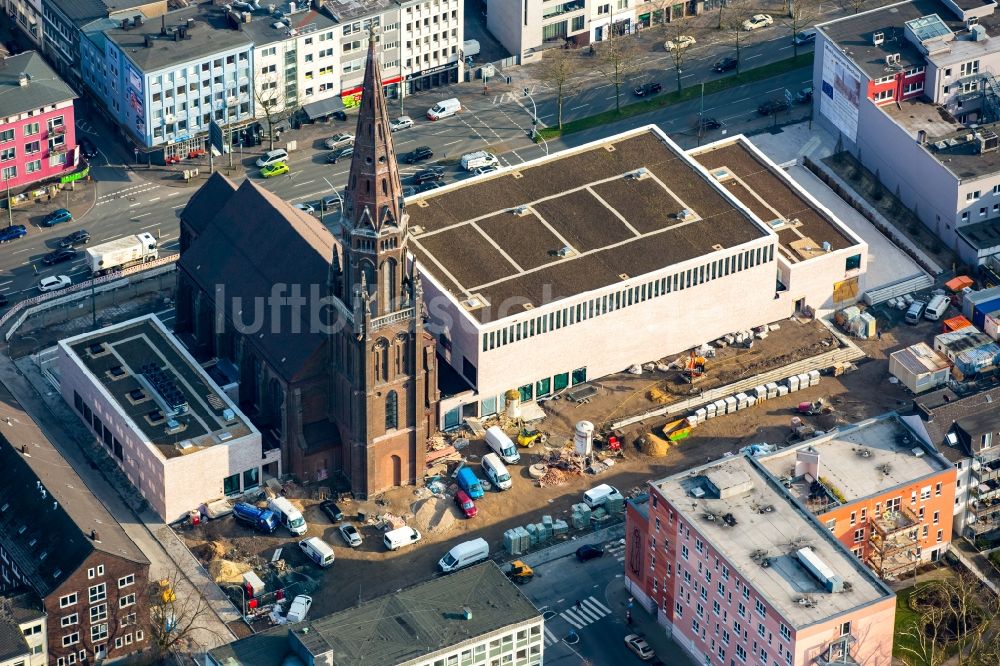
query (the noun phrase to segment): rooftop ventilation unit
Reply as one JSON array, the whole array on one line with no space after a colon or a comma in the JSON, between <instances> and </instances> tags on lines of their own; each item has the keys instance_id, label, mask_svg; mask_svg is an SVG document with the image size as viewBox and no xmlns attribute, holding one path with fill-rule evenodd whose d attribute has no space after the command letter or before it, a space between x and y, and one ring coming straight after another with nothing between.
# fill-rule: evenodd
<instances>
[{"instance_id":1,"label":"rooftop ventilation unit","mask_svg":"<svg viewBox=\"0 0 1000 666\"><path fill-rule=\"evenodd\" d=\"M235 412L231 409L227 408L223 410L222 416L224 421L228 423L235 421L236 417Z\"/></svg>"},{"instance_id":2,"label":"rooftop ventilation unit","mask_svg":"<svg viewBox=\"0 0 1000 666\"><path fill-rule=\"evenodd\" d=\"M843 582L841 578L835 575L832 569L809 547L805 547L796 551L796 556L799 561L822 585L827 592L840 592L843 588Z\"/></svg>"},{"instance_id":3,"label":"rooftop ventilation unit","mask_svg":"<svg viewBox=\"0 0 1000 666\"><path fill-rule=\"evenodd\" d=\"M900 53L893 53L885 56L885 63L886 67L891 68L899 68L900 64Z\"/></svg>"},{"instance_id":4,"label":"rooftop ventilation unit","mask_svg":"<svg viewBox=\"0 0 1000 666\"><path fill-rule=\"evenodd\" d=\"M717 180L721 182L728 179L732 178L732 175L728 169L720 168L712 171L712 176Z\"/></svg>"},{"instance_id":5,"label":"rooftop ventilation unit","mask_svg":"<svg viewBox=\"0 0 1000 666\"><path fill-rule=\"evenodd\" d=\"M488 300L480 294L474 294L469 296L470 297L460 303L466 310L471 311L479 309L488 306L489 304Z\"/></svg>"},{"instance_id":6,"label":"rooftop ventilation unit","mask_svg":"<svg viewBox=\"0 0 1000 666\"><path fill-rule=\"evenodd\" d=\"M873 32L873 45L877 46L882 44L884 41L884 33L880 31Z\"/></svg>"},{"instance_id":7,"label":"rooftop ventilation unit","mask_svg":"<svg viewBox=\"0 0 1000 666\"><path fill-rule=\"evenodd\" d=\"M689 491L692 497L699 499L704 497L705 493L703 489L699 486L693 488Z\"/></svg>"},{"instance_id":8,"label":"rooftop ventilation unit","mask_svg":"<svg viewBox=\"0 0 1000 666\"><path fill-rule=\"evenodd\" d=\"M857 455L864 458L869 458L873 455L871 449L865 447L856 449Z\"/></svg>"},{"instance_id":9,"label":"rooftop ventilation unit","mask_svg":"<svg viewBox=\"0 0 1000 666\"><path fill-rule=\"evenodd\" d=\"M562 258L570 257L576 254L575 250L569 246L564 246L557 251L557 255Z\"/></svg>"},{"instance_id":10,"label":"rooftop ventilation unit","mask_svg":"<svg viewBox=\"0 0 1000 666\"><path fill-rule=\"evenodd\" d=\"M519 217L523 217L530 214L531 210L528 206L519 206L511 210L514 214Z\"/></svg>"},{"instance_id":11,"label":"rooftop ventilation unit","mask_svg":"<svg viewBox=\"0 0 1000 666\"><path fill-rule=\"evenodd\" d=\"M920 447L915 447L910 450L916 458L922 458L925 454L925 450Z\"/></svg>"},{"instance_id":12,"label":"rooftop ventilation unit","mask_svg":"<svg viewBox=\"0 0 1000 666\"><path fill-rule=\"evenodd\" d=\"M643 167L639 168L630 172L625 175L626 179L633 180L642 180L647 178L651 175L647 168Z\"/></svg>"},{"instance_id":13,"label":"rooftop ventilation unit","mask_svg":"<svg viewBox=\"0 0 1000 666\"><path fill-rule=\"evenodd\" d=\"M695 215L693 211L685 207L676 214L676 219L684 221L685 220L694 219Z\"/></svg>"},{"instance_id":14,"label":"rooftop ventilation unit","mask_svg":"<svg viewBox=\"0 0 1000 666\"><path fill-rule=\"evenodd\" d=\"M175 434L180 432L184 430L185 428L184 424L174 419L167 420L166 429L167 434Z\"/></svg>"},{"instance_id":15,"label":"rooftop ventilation unit","mask_svg":"<svg viewBox=\"0 0 1000 666\"><path fill-rule=\"evenodd\" d=\"M221 431L216 436L216 440L221 443L231 440L234 436L228 431Z\"/></svg>"},{"instance_id":16,"label":"rooftop ventilation unit","mask_svg":"<svg viewBox=\"0 0 1000 666\"><path fill-rule=\"evenodd\" d=\"M981 129L976 135L977 145L977 149L980 154L996 151L1000 148L1000 137L993 131L989 129Z\"/></svg>"},{"instance_id":17,"label":"rooftop ventilation unit","mask_svg":"<svg viewBox=\"0 0 1000 666\"><path fill-rule=\"evenodd\" d=\"M183 453L192 449L194 445L188 438L179 442L175 443L175 448L179 451Z\"/></svg>"}]
</instances>

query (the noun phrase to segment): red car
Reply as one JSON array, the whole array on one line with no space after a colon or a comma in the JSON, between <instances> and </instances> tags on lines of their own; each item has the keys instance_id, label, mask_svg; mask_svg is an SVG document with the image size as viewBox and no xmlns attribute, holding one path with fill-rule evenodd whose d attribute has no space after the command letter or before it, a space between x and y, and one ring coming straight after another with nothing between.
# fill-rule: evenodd
<instances>
[{"instance_id":1,"label":"red car","mask_svg":"<svg viewBox=\"0 0 1000 666\"><path fill-rule=\"evenodd\" d=\"M477 514L477 508L470 496L463 490L458 490L454 497L455 502L466 518L474 518Z\"/></svg>"}]
</instances>

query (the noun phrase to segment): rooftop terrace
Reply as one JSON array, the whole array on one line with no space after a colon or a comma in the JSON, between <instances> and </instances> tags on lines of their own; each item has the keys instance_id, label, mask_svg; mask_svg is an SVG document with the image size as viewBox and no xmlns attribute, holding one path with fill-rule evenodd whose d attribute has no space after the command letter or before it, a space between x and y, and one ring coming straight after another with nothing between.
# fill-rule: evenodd
<instances>
[{"instance_id":1,"label":"rooftop terrace","mask_svg":"<svg viewBox=\"0 0 1000 666\"><path fill-rule=\"evenodd\" d=\"M950 468L946 460L925 448L918 438L893 415L875 418L810 440L800 445L760 458L760 463L789 489L792 494L817 515L836 506L881 493ZM823 489L814 484L823 478Z\"/></svg>"},{"instance_id":2,"label":"rooftop terrace","mask_svg":"<svg viewBox=\"0 0 1000 666\"><path fill-rule=\"evenodd\" d=\"M185 351L178 347L175 340L153 314L91 333L71 338L60 343L70 359L85 368L95 382L100 384L143 437L166 458L182 455L247 435L253 431L240 412Z\"/></svg>"},{"instance_id":3,"label":"rooftop terrace","mask_svg":"<svg viewBox=\"0 0 1000 666\"><path fill-rule=\"evenodd\" d=\"M633 277L767 236L766 229L726 196L724 189L658 129L650 125L523 165L459 183L409 200L410 248L424 269L461 302L475 295L495 307L475 309L470 314L488 322L505 299L519 298L537 307L548 293L552 301L621 282L623 273Z\"/></svg>"},{"instance_id":4,"label":"rooftop terrace","mask_svg":"<svg viewBox=\"0 0 1000 666\"><path fill-rule=\"evenodd\" d=\"M892 592L878 582L862 563L845 551L822 526L793 502L753 459L741 456L727 458L653 483L674 507L765 599L788 622L798 628L891 596ZM796 553L806 547L844 584L841 592L829 592L823 583L802 565Z\"/></svg>"}]
</instances>

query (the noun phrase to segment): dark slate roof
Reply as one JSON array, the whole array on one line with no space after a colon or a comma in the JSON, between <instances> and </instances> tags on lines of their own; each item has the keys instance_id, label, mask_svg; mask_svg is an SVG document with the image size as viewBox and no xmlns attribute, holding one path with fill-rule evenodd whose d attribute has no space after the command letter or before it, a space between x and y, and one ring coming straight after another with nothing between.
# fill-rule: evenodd
<instances>
[{"instance_id":1,"label":"dark slate roof","mask_svg":"<svg viewBox=\"0 0 1000 666\"><path fill-rule=\"evenodd\" d=\"M279 666L286 655L293 652L289 644L293 641L302 645L296 652L308 651L318 664L320 655L330 652L330 663L358 666L407 663L475 638L541 617L540 612L502 572L496 564L488 562L439 578L435 578L343 611L288 628L273 630L211 650L209 654L214 662L223 666ZM467 620L463 609L468 609L471 616ZM288 636L282 647L281 635Z\"/></svg>"},{"instance_id":2,"label":"dark slate roof","mask_svg":"<svg viewBox=\"0 0 1000 666\"><path fill-rule=\"evenodd\" d=\"M8 617L0 612L0 662L5 662L20 657L26 657L30 655L30 649L17 623L13 621Z\"/></svg>"},{"instance_id":3,"label":"dark slate roof","mask_svg":"<svg viewBox=\"0 0 1000 666\"><path fill-rule=\"evenodd\" d=\"M108 17L112 13L124 11L148 4L150 0L46 0L46 4L50 4L54 6L68 19L76 24L81 25L98 18Z\"/></svg>"},{"instance_id":4,"label":"dark slate roof","mask_svg":"<svg viewBox=\"0 0 1000 666\"><path fill-rule=\"evenodd\" d=\"M209 222L213 218L223 209L237 189L235 183L217 170L197 191L191 198L180 215L182 221L190 227L196 234L200 234Z\"/></svg>"},{"instance_id":5,"label":"dark slate roof","mask_svg":"<svg viewBox=\"0 0 1000 666\"><path fill-rule=\"evenodd\" d=\"M4 491L0 501L0 539L27 581L42 598L46 597L75 572L92 552L98 550L139 563L149 562L103 504L94 496L70 465L41 433L17 429L0 435L0 469L4 469ZM4 390L0 400L13 401L11 395ZM91 530L97 530L99 541L90 539ZM21 445L26 447L27 456L20 452Z\"/></svg>"},{"instance_id":6,"label":"dark slate roof","mask_svg":"<svg viewBox=\"0 0 1000 666\"><path fill-rule=\"evenodd\" d=\"M40 598L33 592L25 587L9 595L0 596L0 613L10 617L18 624L23 624L41 619L46 615Z\"/></svg>"},{"instance_id":7,"label":"dark slate roof","mask_svg":"<svg viewBox=\"0 0 1000 666\"><path fill-rule=\"evenodd\" d=\"M33 593L27 591L8 596L0 596L0 662L4 662L29 655L30 648L25 640L21 630L20 625L40 619L45 615L40 599Z\"/></svg>"},{"instance_id":8,"label":"dark slate roof","mask_svg":"<svg viewBox=\"0 0 1000 666\"><path fill-rule=\"evenodd\" d=\"M37 52L29 51L0 60L0 116L10 116L76 98L76 94L45 62ZM21 87L19 80L21 72L28 75L28 84Z\"/></svg>"},{"instance_id":9,"label":"dark slate roof","mask_svg":"<svg viewBox=\"0 0 1000 666\"><path fill-rule=\"evenodd\" d=\"M223 287L226 315L230 318L242 311L242 323L249 328L254 321L252 306L256 299L268 299L275 285L286 285L285 296L295 287L312 303L311 293L323 298L328 283L329 267L336 242L331 233L317 220L247 179L218 213L206 223L202 232L182 254L178 265L213 299ZM288 381L299 379L302 372L325 347L326 333L312 330L310 308L307 303L293 319L294 308L280 307L278 320L273 323L270 309L261 321L262 326L257 333L246 335L246 340L257 347L272 368ZM234 298L241 298L239 307L233 308Z\"/></svg>"},{"instance_id":10,"label":"dark slate roof","mask_svg":"<svg viewBox=\"0 0 1000 666\"><path fill-rule=\"evenodd\" d=\"M1000 431L1000 387L963 397L948 389L931 392L914 400L916 410L932 443L941 453L954 462L966 457L978 454L982 434ZM950 445L946 437L951 431L957 436L958 446Z\"/></svg>"}]
</instances>

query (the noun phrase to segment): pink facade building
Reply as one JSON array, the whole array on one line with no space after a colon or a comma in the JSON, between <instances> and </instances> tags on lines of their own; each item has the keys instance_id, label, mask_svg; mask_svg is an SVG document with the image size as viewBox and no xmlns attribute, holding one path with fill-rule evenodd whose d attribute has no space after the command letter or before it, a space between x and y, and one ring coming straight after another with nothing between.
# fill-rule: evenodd
<instances>
[{"instance_id":1,"label":"pink facade building","mask_svg":"<svg viewBox=\"0 0 1000 666\"><path fill-rule=\"evenodd\" d=\"M76 145L73 101L76 95L43 60L37 52L26 52L0 61L0 157L0 187L16 191L34 183L63 175L76 166L78 151Z\"/></svg>"},{"instance_id":2,"label":"pink facade building","mask_svg":"<svg viewBox=\"0 0 1000 666\"><path fill-rule=\"evenodd\" d=\"M836 664L890 666L892 655L895 595L811 515L789 496L752 457L731 457L650 484L648 500L628 503L626 574L629 587L636 600L656 615L668 634L702 665L829 666Z\"/></svg>"}]
</instances>

